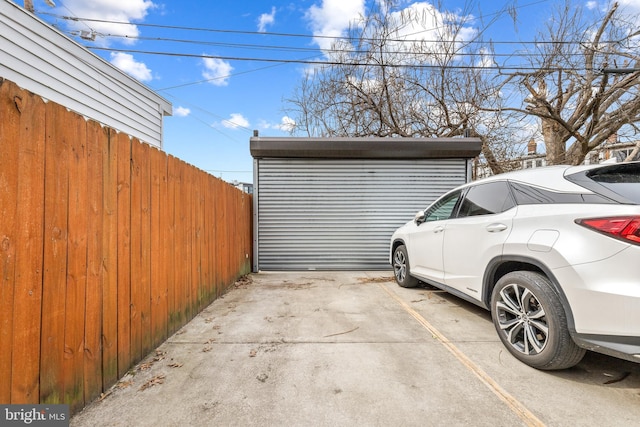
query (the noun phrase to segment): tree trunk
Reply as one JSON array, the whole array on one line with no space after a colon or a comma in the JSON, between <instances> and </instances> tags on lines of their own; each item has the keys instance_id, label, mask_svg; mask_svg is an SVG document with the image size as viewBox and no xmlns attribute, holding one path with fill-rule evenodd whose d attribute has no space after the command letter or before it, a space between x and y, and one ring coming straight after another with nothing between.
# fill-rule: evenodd
<instances>
[{"instance_id":1,"label":"tree trunk","mask_svg":"<svg viewBox=\"0 0 640 427\"><path fill-rule=\"evenodd\" d=\"M566 149L562 131L558 123L554 121L542 118L542 130L546 151L546 156L547 164L550 165L564 164L565 162Z\"/></svg>"},{"instance_id":2,"label":"tree trunk","mask_svg":"<svg viewBox=\"0 0 640 427\"><path fill-rule=\"evenodd\" d=\"M504 171L501 165L494 156L493 152L489 146L487 141L485 137L481 137L482 143L481 151L485 158L489 167L494 175L500 174L504 172Z\"/></svg>"}]
</instances>

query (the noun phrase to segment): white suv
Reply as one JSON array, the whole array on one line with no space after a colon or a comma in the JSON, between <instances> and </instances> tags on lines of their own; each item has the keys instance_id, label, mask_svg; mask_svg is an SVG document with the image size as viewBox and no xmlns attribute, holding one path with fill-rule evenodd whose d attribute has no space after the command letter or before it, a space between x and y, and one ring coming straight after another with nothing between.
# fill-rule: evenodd
<instances>
[{"instance_id":1,"label":"white suv","mask_svg":"<svg viewBox=\"0 0 640 427\"><path fill-rule=\"evenodd\" d=\"M394 233L391 239L390 259L398 285L413 288L423 281L490 310L499 338L514 356L532 367L548 370L568 368L578 363L587 349L640 363L640 162L607 165L585 166L558 166L530 169L498 175L461 186L445 194Z\"/></svg>"}]
</instances>

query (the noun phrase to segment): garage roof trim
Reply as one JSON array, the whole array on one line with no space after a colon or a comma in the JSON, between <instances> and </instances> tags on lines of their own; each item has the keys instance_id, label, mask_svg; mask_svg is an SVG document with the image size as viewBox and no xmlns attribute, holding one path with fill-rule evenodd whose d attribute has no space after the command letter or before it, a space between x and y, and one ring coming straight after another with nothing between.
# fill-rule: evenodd
<instances>
[{"instance_id":1,"label":"garage roof trim","mask_svg":"<svg viewBox=\"0 0 640 427\"><path fill-rule=\"evenodd\" d=\"M361 137L306 138L302 137L251 137L250 142L250 151L253 158L315 158L372 159L424 159L447 158L472 158L477 156L480 152L482 144L480 138L411 138L393 137L387 138Z\"/></svg>"}]
</instances>

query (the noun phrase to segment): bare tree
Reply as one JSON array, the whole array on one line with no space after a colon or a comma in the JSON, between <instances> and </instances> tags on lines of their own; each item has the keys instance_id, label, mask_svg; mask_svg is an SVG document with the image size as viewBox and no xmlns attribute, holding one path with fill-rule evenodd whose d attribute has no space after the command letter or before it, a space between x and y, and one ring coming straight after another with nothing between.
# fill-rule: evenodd
<instances>
[{"instance_id":1,"label":"bare tree","mask_svg":"<svg viewBox=\"0 0 640 427\"><path fill-rule=\"evenodd\" d=\"M434 5L419 9L408 8L399 13L392 2L376 2L378 8L371 11L352 27L347 37L335 42L327 54L327 65L315 69L302 80L289 102L297 127L295 132L312 136L447 137L470 135L479 136L483 142L482 152L494 174L502 171L502 161L512 156L513 138L504 135L507 128L501 115L488 111L500 101L496 87L492 86L492 76L484 66L491 55L491 48L482 42L482 33L468 23L470 14L465 10L452 14L442 14Z\"/></svg>"},{"instance_id":2,"label":"bare tree","mask_svg":"<svg viewBox=\"0 0 640 427\"><path fill-rule=\"evenodd\" d=\"M492 46L483 42L483 33L493 22L470 25L468 8L454 14L440 13L441 7L409 8L397 13L393 2L376 2L381 7L371 11L353 26L347 37L335 43L327 55L327 64L309 73L289 100L297 124L296 132L316 136L359 136L448 137L468 134L479 137L483 140L482 158L495 174L516 166L509 163L535 134L543 136L548 164L580 164L589 152L616 135L630 140L637 134L640 117L640 32L637 28L638 20L625 14L616 2L601 16L567 0L553 14L528 51L514 53L513 58L526 58L515 66L508 60L501 64L494 63ZM523 132L523 123L536 123L536 130ZM516 7L505 7L504 11L516 18Z\"/></svg>"},{"instance_id":3,"label":"bare tree","mask_svg":"<svg viewBox=\"0 0 640 427\"><path fill-rule=\"evenodd\" d=\"M637 124L640 120L640 38L636 20L626 21L617 3L613 4L603 17L588 19L583 8L566 1L561 8L556 10L546 29L536 40L535 51L528 54L531 71L511 73L505 77L503 90L514 89L524 99L522 107L502 108L502 111L509 111L539 118L548 164L580 164L589 152L625 129L635 133Z\"/></svg>"}]
</instances>

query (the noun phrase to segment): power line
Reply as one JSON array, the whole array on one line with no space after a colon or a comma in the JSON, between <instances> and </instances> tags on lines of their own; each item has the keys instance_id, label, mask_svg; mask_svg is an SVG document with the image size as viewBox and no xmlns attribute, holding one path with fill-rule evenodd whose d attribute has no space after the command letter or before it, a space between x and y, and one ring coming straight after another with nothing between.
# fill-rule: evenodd
<instances>
[{"instance_id":1,"label":"power line","mask_svg":"<svg viewBox=\"0 0 640 427\"><path fill-rule=\"evenodd\" d=\"M232 43L198 40L154 37L132 36L108 34L99 34L103 37L122 38L129 40L151 41L162 42L168 42L190 44L209 46L255 50L274 50L296 52L317 52L318 48L308 47L287 46L275 45L239 43Z\"/></svg>"},{"instance_id":2,"label":"power line","mask_svg":"<svg viewBox=\"0 0 640 427\"><path fill-rule=\"evenodd\" d=\"M99 34L104 37L124 38L128 40L134 40L178 43L253 50L269 50L283 52L317 52L318 48L261 44L217 42L200 40L159 37L149 37L106 34ZM134 50L119 49L94 46L84 46L90 49L180 57L208 57L226 60L272 62L281 64L292 63L315 65L340 65L345 63L320 60L311 62L308 58L302 59L287 59L229 56L220 56L170 52L166 51ZM287 36L288 37L319 37L314 35L287 33L266 33L250 31L213 29L205 28L174 26L154 24L132 24L127 22L85 18L67 17L44 12L42 13L74 21L85 21L127 25L134 25L170 29L181 29L238 34ZM493 46L500 45L525 45L535 43L540 45L549 44L560 45L579 44L579 41L543 41L539 42L517 41L491 41L487 43L459 40L431 40L421 39L413 40L405 39L388 39L384 42L401 44L408 43L455 43L463 45L467 49L474 45L482 46L489 43ZM532 53L515 51L506 53L501 53L493 51L486 53L481 51L475 52L463 51L460 56L468 59L479 58L509 58L514 59L531 57ZM459 65L451 68L470 69L475 68L489 70L494 69L520 71L530 71L535 67L517 66L497 66L489 67L483 66ZM336 54L353 55L360 55L366 52L357 50L341 49L323 50L324 55ZM411 53L400 49L382 51L377 53L391 55L404 55L411 57ZM395 66L402 67L436 67L426 64L404 63ZM355 40L351 37L341 37L323 36L321 37L337 40ZM582 56L580 52L574 53L569 52L566 56ZM561 68L565 70L583 71L583 69L574 69L566 67ZM438 57L438 52L427 54L433 57ZM617 41L604 41L603 44L610 43L617 43ZM374 64L363 63L359 65L365 66ZM419 53L414 55L422 56L426 54ZM69 34L77 36L72 30ZM98 34L92 30L92 35Z\"/></svg>"},{"instance_id":3,"label":"power line","mask_svg":"<svg viewBox=\"0 0 640 427\"><path fill-rule=\"evenodd\" d=\"M241 35L286 37L293 38L324 39L354 41L374 41L378 39L354 36L330 36L298 33L264 32L241 30L221 29L198 27L193 27L145 23L133 23L126 21L121 21L60 15L49 12L42 11L38 11L38 14L76 22L93 22L97 23L143 27L178 30ZM583 41L541 41L490 40L493 45L533 45L552 44L556 45L571 44L581 44ZM410 39L406 38L391 38L384 41L394 43L448 43L465 42L461 40L446 40ZM130 39L146 39L142 37L136 37L107 34L100 34L105 37L122 37ZM160 41L174 41L189 42L196 43L192 40L185 40L157 38ZM614 43L618 43L619 39L610 41L599 41L603 44ZM431 29L426 29L406 36L412 36ZM287 49L291 49L298 50L303 48L291 47L281 47ZM247 45L254 46L259 49L261 45ZM487 42L479 41L479 45ZM546 2L545 0L533 4ZM210 42L199 42L202 43L212 43Z\"/></svg>"},{"instance_id":4,"label":"power line","mask_svg":"<svg viewBox=\"0 0 640 427\"><path fill-rule=\"evenodd\" d=\"M144 27L166 29L190 31L209 32L215 33L243 35L276 36L283 37L306 38L344 39L344 37L327 36L306 34L285 33L271 32L263 32L243 30L215 29L211 28L168 25L147 23L133 23L126 21L120 21L91 18L85 18L55 14L51 12L42 11L38 11L38 14L71 21L80 22L91 22L111 24Z\"/></svg>"},{"instance_id":5,"label":"power line","mask_svg":"<svg viewBox=\"0 0 640 427\"><path fill-rule=\"evenodd\" d=\"M264 58L256 57L247 57L201 54L196 54L161 51L154 51L130 49L118 49L105 47L91 46L85 46L89 49L116 52L179 57L190 57L197 58L216 59L228 61L242 61L263 62L283 64L293 64L341 66L341 65L381 67L394 68L413 68L440 69L444 66L422 63L394 63L382 64L378 62L354 62L323 60L293 59ZM553 67L525 66L475 65L447 65L446 69L475 70L491 70L510 71L533 72L580 71L586 71L586 68L568 67L563 66ZM418 54L418 56L429 56L424 54Z\"/></svg>"},{"instance_id":6,"label":"power line","mask_svg":"<svg viewBox=\"0 0 640 427\"><path fill-rule=\"evenodd\" d=\"M170 38L131 36L108 34L99 34L103 37L122 38L129 40L135 40L156 42L179 43L219 47L224 48L255 50L270 50L282 52L318 52L318 48L308 47L256 44L216 42L200 40L180 39ZM527 52L522 52L500 53L493 52L489 53L483 52L465 52L460 55L467 57L478 57L519 58L517 57L528 58L533 54ZM350 49L324 49L325 54L361 54L366 52L362 50ZM412 54L401 50L382 50L375 53L391 55L406 54ZM464 41L435 41L423 40L422 43L448 43L452 44L457 43L468 47ZM567 56L583 56L583 53L568 53ZM68 34L78 37L78 32L69 30ZM412 53L415 55L424 55L424 53ZM438 56L438 53L429 53L433 56ZM447 55L444 52L440 55Z\"/></svg>"},{"instance_id":7,"label":"power line","mask_svg":"<svg viewBox=\"0 0 640 427\"><path fill-rule=\"evenodd\" d=\"M255 72L261 71L279 66L286 65L286 63L279 63L270 65L245 71L233 73L223 76L218 77L211 79L204 79L199 81L186 83L158 89L155 90L159 91L165 91L173 89L205 83L210 82L214 80L224 79L238 76ZM304 59L309 59L322 56L323 55L319 54Z\"/></svg>"}]
</instances>

